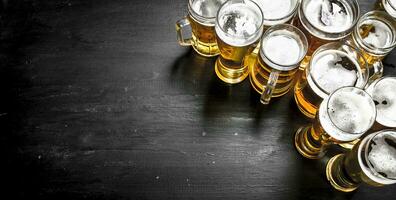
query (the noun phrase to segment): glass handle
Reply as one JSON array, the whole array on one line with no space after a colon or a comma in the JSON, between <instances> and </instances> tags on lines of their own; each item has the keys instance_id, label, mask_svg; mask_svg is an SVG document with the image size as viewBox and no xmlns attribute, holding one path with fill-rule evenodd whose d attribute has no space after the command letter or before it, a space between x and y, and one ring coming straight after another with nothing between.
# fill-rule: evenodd
<instances>
[{"instance_id":1,"label":"glass handle","mask_svg":"<svg viewBox=\"0 0 396 200\"><path fill-rule=\"evenodd\" d=\"M269 104L270 100L272 96L272 94L274 90L280 73L278 70L272 70L271 72L266 86L264 86L262 96L261 94L260 102L263 104Z\"/></svg>"},{"instance_id":2,"label":"glass handle","mask_svg":"<svg viewBox=\"0 0 396 200\"><path fill-rule=\"evenodd\" d=\"M370 83L383 76L383 71L384 67L382 62L380 61L376 61L376 62L372 64L372 69L369 71L374 70L370 73L371 77L370 75L369 79L368 83Z\"/></svg>"},{"instance_id":3,"label":"glass handle","mask_svg":"<svg viewBox=\"0 0 396 200\"><path fill-rule=\"evenodd\" d=\"M177 21L176 23L176 27L177 37L178 41L181 46L188 46L192 45L192 33L190 30L191 36L189 38L185 38L183 33L186 28L190 27L191 30L191 26L189 21L185 16L184 18Z\"/></svg>"}]
</instances>

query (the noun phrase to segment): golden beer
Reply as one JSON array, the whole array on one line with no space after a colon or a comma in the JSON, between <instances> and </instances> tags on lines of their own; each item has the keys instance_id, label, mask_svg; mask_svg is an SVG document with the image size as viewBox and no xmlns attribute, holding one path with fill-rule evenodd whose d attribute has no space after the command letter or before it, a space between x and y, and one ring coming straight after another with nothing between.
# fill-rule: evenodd
<instances>
[{"instance_id":1,"label":"golden beer","mask_svg":"<svg viewBox=\"0 0 396 200\"><path fill-rule=\"evenodd\" d=\"M352 150L346 154L339 154L330 159L326 168L326 175L328 180L335 189L345 192L351 192L358 188L361 183L365 183L372 186L382 186L396 183L396 130L384 130L379 132L373 133L367 136L360 142L355 145Z\"/></svg>"},{"instance_id":2,"label":"golden beer","mask_svg":"<svg viewBox=\"0 0 396 200\"><path fill-rule=\"evenodd\" d=\"M375 120L376 112L374 103L370 95L361 89L353 87L344 87L337 90L322 102L320 106L319 111L316 116L316 120L309 126L300 128L295 135L295 145L299 153L305 157L311 159L319 159L325 154L328 146L332 144L338 144L352 141L358 138L370 129Z\"/></svg>"},{"instance_id":3,"label":"golden beer","mask_svg":"<svg viewBox=\"0 0 396 200\"><path fill-rule=\"evenodd\" d=\"M314 118L319 105L324 98L337 89L341 87L350 86L361 88L365 86L368 80L369 73L367 64L362 55L354 47L341 43L329 43L320 47L313 55L310 63L305 70L303 75L298 79L294 88L294 97L299 110L306 116L310 118Z\"/></svg>"},{"instance_id":4,"label":"golden beer","mask_svg":"<svg viewBox=\"0 0 396 200\"><path fill-rule=\"evenodd\" d=\"M189 0L188 8L189 14L187 17L180 20L176 23L176 29L178 37L179 44L183 46L192 46L196 52L201 55L209 57L218 55L219 51L218 46L216 42L215 31L215 18L218 10L222 4L226 0ZM183 30L188 28L186 27L191 27L191 31L192 33L191 37L186 37Z\"/></svg>"},{"instance_id":5,"label":"golden beer","mask_svg":"<svg viewBox=\"0 0 396 200\"><path fill-rule=\"evenodd\" d=\"M220 51L220 55L215 64L215 71L218 77L224 82L232 84L238 83L244 80L248 75L248 66L243 64L244 59L247 54L251 53L256 46L263 31L262 25L263 21L263 16L261 11L257 4L249 0L232 0L226 2L220 9L218 13L215 28L217 41Z\"/></svg>"},{"instance_id":6,"label":"golden beer","mask_svg":"<svg viewBox=\"0 0 396 200\"><path fill-rule=\"evenodd\" d=\"M384 57L391 51L395 48L396 44L396 23L394 19L386 13L381 11L371 11L362 16L359 20L354 30L352 35L348 41L352 45L359 49L368 63L371 71L372 71L370 76L373 80L382 76L383 69L381 62Z\"/></svg>"},{"instance_id":7,"label":"golden beer","mask_svg":"<svg viewBox=\"0 0 396 200\"><path fill-rule=\"evenodd\" d=\"M309 49L306 57L301 64L300 69L303 70L308 64L313 52L323 44L340 40L348 36L351 32L357 21L360 14L359 6L356 0L302 0L295 20L293 20L293 24L302 30L306 35L309 45Z\"/></svg>"},{"instance_id":8,"label":"golden beer","mask_svg":"<svg viewBox=\"0 0 396 200\"><path fill-rule=\"evenodd\" d=\"M287 93L292 86L294 77L300 62L305 56L308 46L307 41L303 33L297 28L291 25L285 24L281 24L270 27L264 34L261 40L261 45L259 55L255 62L254 66L250 66L250 80L251 84L256 91L262 95L261 102L264 104L268 104L271 97L278 97Z\"/></svg>"}]
</instances>

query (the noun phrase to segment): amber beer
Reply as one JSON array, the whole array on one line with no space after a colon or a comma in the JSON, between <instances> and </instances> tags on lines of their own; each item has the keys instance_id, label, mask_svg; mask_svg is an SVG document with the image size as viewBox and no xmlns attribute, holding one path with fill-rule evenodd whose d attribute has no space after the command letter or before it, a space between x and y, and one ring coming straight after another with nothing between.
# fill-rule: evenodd
<instances>
[{"instance_id":1,"label":"amber beer","mask_svg":"<svg viewBox=\"0 0 396 200\"><path fill-rule=\"evenodd\" d=\"M328 180L335 189L345 192L351 192L358 188L361 183L365 183L372 186L382 186L396 183L396 130L388 129L368 135L360 142L354 146L352 150L346 154L340 154L335 156L329 160L326 169L326 175Z\"/></svg>"},{"instance_id":2,"label":"amber beer","mask_svg":"<svg viewBox=\"0 0 396 200\"><path fill-rule=\"evenodd\" d=\"M254 0L260 7L263 13L264 17L264 23L263 21L264 30L266 30L272 26L286 23L290 24L298 9L299 4L299 0L275 0L277 1L269 0ZM253 66L257 57L258 53L260 49L260 43L247 58L245 59L246 65Z\"/></svg>"},{"instance_id":3,"label":"amber beer","mask_svg":"<svg viewBox=\"0 0 396 200\"><path fill-rule=\"evenodd\" d=\"M391 16L394 18L396 18L396 0L377 0L376 6L376 10L380 10L385 11Z\"/></svg>"},{"instance_id":4,"label":"amber beer","mask_svg":"<svg viewBox=\"0 0 396 200\"><path fill-rule=\"evenodd\" d=\"M220 51L220 55L215 64L215 71L218 77L224 82L232 84L238 83L244 80L248 75L248 66L243 63L245 56L254 50L263 31L263 15L258 5L254 2L250 0L230 0L223 4L218 13L215 28L217 41Z\"/></svg>"},{"instance_id":5,"label":"amber beer","mask_svg":"<svg viewBox=\"0 0 396 200\"><path fill-rule=\"evenodd\" d=\"M265 105L269 103L270 98L282 96L288 92L292 86L294 76L298 68L299 64L306 54L308 46L305 35L297 28L291 25L285 24L281 24L270 27L264 34L261 40L259 55L254 65L250 67L250 81L252 86L258 93L262 94L261 102Z\"/></svg>"},{"instance_id":6,"label":"amber beer","mask_svg":"<svg viewBox=\"0 0 396 200\"><path fill-rule=\"evenodd\" d=\"M188 16L180 20L176 24L176 28L178 39L179 44L183 46L192 46L196 52L204 56L210 57L218 55L220 53L216 42L215 31L215 19L217 12L220 7L226 0L189 0L188 9ZM191 37L185 35L185 30L191 27Z\"/></svg>"},{"instance_id":7,"label":"amber beer","mask_svg":"<svg viewBox=\"0 0 396 200\"><path fill-rule=\"evenodd\" d=\"M302 127L295 133L295 145L299 153L303 156L310 159L319 159L325 154L327 147L331 144L338 144L352 141L363 135L374 123L376 115L375 105L370 95L361 89L353 87L344 87L337 90L324 100L321 104L315 120L312 125L306 127Z\"/></svg>"},{"instance_id":8,"label":"amber beer","mask_svg":"<svg viewBox=\"0 0 396 200\"><path fill-rule=\"evenodd\" d=\"M310 63L305 70L303 75L298 79L294 88L294 97L299 110L306 116L310 118L314 118L321 101L331 93L340 87L351 86L362 88L366 85L369 76L369 72L367 64L365 60L358 50L351 46L343 43L335 43L326 44L317 49L317 50L312 56Z\"/></svg>"},{"instance_id":9,"label":"amber beer","mask_svg":"<svg viewBox=\"0 0 396 200\"><path fill-rule=\"evenodd\" d=\"M293 23L305 33L307 37L309 45L309 49L306 57L299 67L303 70L308 64L313 52L323 44L340 40L348 36L351 32L357 21L360 14L359 6L357 0L302 0L298 12L297 19L293 20Z\"/></svg>"},{"instance_id":10,"label":"amber beer","mask_svg":"<svg viewBox=\"0 0 396 200\"><path fill-rule=\"evenodd\" d=\"M370 75L373 80L382 76L383 68L381 62L384 57L391 51L395 48L396 44L396 23L394 19L386 13L381 11L371 11L362 16L359 20L354 30L352 35L348 41L352 45L359 49L370 66L374 66L372 67Z\"/></svg>"}]
</instances>

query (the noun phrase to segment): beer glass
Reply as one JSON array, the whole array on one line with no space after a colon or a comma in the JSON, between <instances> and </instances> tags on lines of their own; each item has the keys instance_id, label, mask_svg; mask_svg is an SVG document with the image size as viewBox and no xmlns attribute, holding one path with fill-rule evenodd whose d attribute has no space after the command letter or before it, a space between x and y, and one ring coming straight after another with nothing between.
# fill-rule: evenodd
<instances>
[{"instance_id":1,"label":"beer glass","mask_svg":"<svg viewBox=\"0 0 396 200\"><path fill-rule=\"evenodd\" d=\"M276 25L286 23L290 23L295 15L297 11L299 4L299 0L279 0L275 1L271 0L254 0L260 7L262 11L264 16L264 20L263 24L264 28L264 31L270 27ZM254 64L260 49L260 42L253 51L245 60L246 64L250 67Z\"/></svg>"},{"instance_id":2,"label":"beer glass","mask_svg":"<svg viewBox=\"0 0 396 200\"><path fill-rule=\"evenodd\" d=\"M338 144L352 141L363 135L374 123L376 116L376 112L375 105L370 95L363 90L355 87L342 87L333 93L321 103L319 110L314 121L311 125L299 128L295 135L295 145L299 153L303 156L310 159L317 159L322 157L325 153L329 145L334 144Z\"/></svg>"},{"instance_id":3,"label":"beer glass","mask_svg":"<svg viewBox=\"0 0 396 200\"><path fill-rule=\"evenodd\" d=\"M385 11L394 18L396 18L396 1L394 0L377 0L376 7L377 10L381 10Z\"/></svg>"},{"instance_id":4,"label":"beer glass","mask_svg":"<svg viewBox=\"0 0 396 200\"><path fill-rule=\"evenodd\" d=\"M352 86L360 88L364 88L368 80L369 72L367 64L362 54L352 46L342 43L334 42L336 43L329 43L322 46L315 51L309 64L300 78L298 79L294 88L294 97L299 110L306 116L310 118L314 118L318 107L322 100L324 98L337 89L346 86Z\"/></svg>"},{"instance_id":5,"label":"beer glass","mask_svg":"<svg viewBox=\"0 0 396 200\"><path fill-rule=\"evenodd\" d=\"M395 48L396 44L396 24L395 20L391 16L384 12L380 11L372 11L365 14L359 19L355 28L348 42L349 43L359 49L368 63L370 70L370 79L374 80L382 76L383 68L381 61L389 52Z\"/></svg>"},{"instance_id":6,"label":"beer glass","mask_svg":"<svg viewBox=\"0 0 396 200\"><path fill-rule=\"evenodd\" d=\"M254 66L250 67L250 81L252 86L258 93L262 94L260 100L264 104L268 104L272 96L273 97L278 97L287 93L292 86L294 76L298 68L300 62L304 57L307 51L308 45L305 35L297 28L291 25L285 24L280 24L270 27L264 34L261 40L259 55L255 62Z\"/></svg>"},{"instance_id":7,"label":"beer glass","mask_svg":"<svg viewBox=\"0 0 396 200\"><path fill-rule=\"evenodd\" d=\"M377 79L366 87L366 91L373 99L376 106L377 115L376 120L374 124L368 132L373 132L381 130L388 128L396 128L396 77L383 77L378 79ZM360 140L358 139L352 142L340 144L340 146L346 149L350 149Z\"/></svg>"},{"instance_id":8,"label":"beer glass","mask_svg":"<svg viewBox=\"0 0 396 200\"><path fill-rule=\"evenodd\" d=\"M396 183L396 131L391 129L373 133L367 136L360 142L355 145L351 151L345 154L340 154L335 156L328 161L326 168L326 175L328 180L335 189L345 192L351 192L358 188L361 183L365 183L372 186L382 186Z\"/></svg>"},{"instance_id":9,"label":"beer glass","mask_svg":"<svg viewBox=\"0 0 396 200\"><path fill-rule=\"evenodd\" d=\"M238 83L244 80L248 75L248 68L243 61L245 56L250 53L256 46L263 31L263 15L258 5L254 2L250 0L229 0L221 6L218 12L215 27L217 41L220 51L220 55L216 61L215 67L215 71L218 77L224 82L232 84Z\"/></svg>"},{"instance_id":10,"label":"beer glass","mask_svg":"<svg viewBox=\"0 0 396 200\"><path fill-rule=\"evenodd\" d=\"M215 31L214 26L217 12L220 7L226 0L189 0L188 5L188 16L185 17L176 22L176 29L178 41L180 45L185 46L192 46L197 53L204 56L208 57L215 56L219 54L218 46L216 42ZM188 35L189 29L191 33Z\"/></svg>"},{"instance_id":11,"label":"beer glass","mask_svg":"<svg viewBox=\"0 0 396 200\"><path fill-rule=\"evenodd\" d=\"M360 9L357 0L301 0L301 4L298 10L298 19L294 20L293 21L297 27L301 29L307 36L309 47L307 54L300 67L303 70L309 63L311 56L316 49L322 45L331 42L337 41L345 38L350 34L357 21L360 14Z\"/></svg>"}]
</instances>

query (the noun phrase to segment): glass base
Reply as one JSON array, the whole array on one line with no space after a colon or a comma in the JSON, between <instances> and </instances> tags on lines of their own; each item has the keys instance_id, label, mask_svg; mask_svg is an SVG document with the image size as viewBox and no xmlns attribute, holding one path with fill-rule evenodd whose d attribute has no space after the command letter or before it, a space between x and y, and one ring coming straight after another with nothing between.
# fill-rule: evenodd
<instances>
[{"instance_id":1,"label":"glass base","mask_svg":"<svg viewBox=\"0 0 396 200\"><path fill-rule=\"evenodd\" d=\"M327 179L333 187L334 188L339 191L346 192L351 192L357 189L359 185L352 183L345 178L344 177L342 168L341 170L342 165L341 161L342 162L345 155L344 154L340 154L331 158L328 162L326 166L326 175Z\"/></svg>"},{"instance_id":2,"label":"glass base","mask_svg":"<svg viewBox=\"0 0 396 200\"><path fill-rule=\"evenodd\" d=\"M225 65L221 62L220 58L219 57L216 61L215 66L215 71L217 76L223 81L230 84L234 84L239 83L246 79L249 73L248 68L248 66L243 64L244 65L239 68L231 68Z\"/></svg>"},{"instance_id":3,"label":"glass base","mask_svg":"<svg viewBox=\"0 0 396 200\"><path fill-rule=\"evenodd\" d=\"M309 131L311 130L311 126L307 126L309 127L302 127L297 130L295 134L294 143L297 150L303 157L310 159L319 159L324 156L323 155L320 148L314 147L310 142L308 138Z\"/></svg>"}]
</instances>

